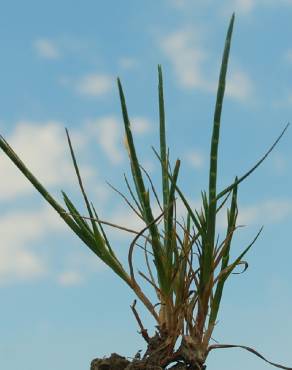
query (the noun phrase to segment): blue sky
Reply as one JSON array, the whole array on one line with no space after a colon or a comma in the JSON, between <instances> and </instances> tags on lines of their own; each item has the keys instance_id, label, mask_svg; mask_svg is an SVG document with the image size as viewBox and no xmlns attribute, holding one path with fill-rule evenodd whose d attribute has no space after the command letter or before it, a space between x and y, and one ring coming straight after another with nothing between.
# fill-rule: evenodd
<instances>
[{"instance_id":1,"label":"blue sky","mask_svg":"<svg viewBox=\"0 0 292 370\"><path fill-rule=\"evenodd\" d=\"M60 189L64 189L85 213L69 154L64 127L69 128L89 196L102 218L137 228L141 227L118 196L107 186L106 180L121 190L125 188L122 180L123 172L129 172L126 152L123 143L123 128L115 78L119 75L124 85L130 115L141 161L159 186L158 166L150 147L158 145L157 63L163 64L168 137L172 162L178 157L182 160L180 183L194 206L199 204L201 190L207 187L209 145L217 79L226 30L232 12L236 11L236 17L222 122L222 139L219 151L219 188L228 185L236 175L241 175L255 163L291 119L292 109L292 0L214 0L82 1L11 1L2 4L0 18L0 43L1 47L0 72L0 132L44 185L61 201ZM38 370L41 362L43 370L88 369L92 358L116 352L131 356L144 347L130 309L134 296L70 231L5 156L0 152L0 236L0 283L1 301L0 368L10 370ZM234 275L228 284L214 338L222 343L235 343L254 346L271 360L292 366L291 347L292 334L291 243L292 205L292 132L290 128L270 157L241 187L239 193L239 221L248 226L240 229L234 244L234 256L247 245L260 226L264 225L263 233L248 255L249 268L244 275ZM233 349L213 351L207 363L209 369L269 369L268 365L247 352ZM113 246L122 259L126 259L129 237L108 229ZM153 322L142 312L145 324L151 332ZM224 222L222 218L218 224L218 232L224 228Z\"/></svg>"}]
</instances>

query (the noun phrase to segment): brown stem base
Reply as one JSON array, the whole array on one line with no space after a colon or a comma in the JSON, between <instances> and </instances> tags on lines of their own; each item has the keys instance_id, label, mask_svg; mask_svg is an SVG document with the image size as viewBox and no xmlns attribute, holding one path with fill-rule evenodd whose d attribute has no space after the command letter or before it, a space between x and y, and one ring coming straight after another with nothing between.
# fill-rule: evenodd
<instances>
[{"instance_id":1,"label":"brown stem base","mask_svg":"<svg viewBox=\"0 0 292 370\"><path fill-rule=\"evenodd\" d=\"M188 336L183 336L180 347L177 351L174 351L174 346L169 339L167 335L162 331L157 331L153 337L147 337L148 347L142 359L139 351L131 362L124 357L114 353L108 358L96 359L92 361L90 370L164 370L168 369L179 370L205 370L206 366L204 365L206 357L204 352L201 351L199 346Z\"/></svg>"}]
</instances>

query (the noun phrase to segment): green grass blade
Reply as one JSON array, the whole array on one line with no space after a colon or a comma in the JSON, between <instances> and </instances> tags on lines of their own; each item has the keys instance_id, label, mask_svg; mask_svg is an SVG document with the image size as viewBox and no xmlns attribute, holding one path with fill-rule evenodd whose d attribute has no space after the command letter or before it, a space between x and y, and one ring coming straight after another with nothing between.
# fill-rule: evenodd
<instances>
[{"instance_id":1,"label":"green grass blade","mask_svg":"<svg viewBox=\"0 0 292 370\"><path fill-rule=\"evenodd\" d=\"M67 195L64 191L61 191L65 203L70 214L74 219L77 224L79 225L80 229L84 229L92 233L92 232L85 220L84 220ZM92 235L93 237L93 234Z\"/></svg>"},{"instance_id":2,"label":"green grass blade","mask_svg":"<svg viewBox=\"0 0 292 370\"><path fill-rule=\"evenodd\" d=\"M107 236L102 225L99 221L99 218L95 209L92 203L91 202L91 206L93 210L94 214L100 228L103 238L110 253L115 259L117 257L112 249Z\"/></svg>"},{"instance_id":3,"label":"green grass blade","mask_svg":"<svg viewBox=\"0 0 292 370\"><path fill-rule=\"evenodd\" d=\"M164 209L166 209L168 203L169 197L169 190L168 169L167 171L168 165L167 149L166 142L165 117L164 100L163 86L163 82L162 69L160 65L158 67L158 76L159 82L158 86L159 100L159 106L160 128L160 151L162 178L163 200ZM166 233L168 231L167 229L168 225L167 218L165 216L164 220Z\"/></svg>"},{"instance_id":4,"label":"green grass blade","mask_svg":"<svg viewBox=\"0 0 292 370\"><path fill-rule=\"evenodd\" d=\"M166 214L165 218L166 222L165 237L165 241L167 261L168 266L167 271L170 275L172 274L173 260L173 255L176 251L174 250L176 241L176 235L174 232L175 227L173 217L174 213L175 197L175 186L178 177L180 165L180 161L177 159L173 174L171 187L169 193L169 197L165 210Z\"/></svg>"},{"instance_id":5,"label":"green grass blade","mask_svg":"<svg viewBox=\"0 0 292 370\"><path fill-rule=\"evenodd\" d=\"M207 221L207 238L205 247L203 250L203 268L201 272L201 279L202 287L206 285L210 279L210 275L212 272L212 261L215 237L216 219L216 194L217 172L218 151L218 147L220 135L220 127L222 108L224 96L227 70L234 20L234 13L231 18L226 38L222 61L219 78L216 102L214 116L213 129L211 142L210 159L209 182L209 205Z\"/></svg>"},{"instance_id":6,"label":"green grass blade","mask_svg":"<svg viewBox=\"0 0 292 370\"><path fill-rule=\"evenodd\" d=\"M91 222L94 234L97 239L98 243L104 243L104 241L94 221L93 220L93 214L91 210L90 204L88 200L87 196L85 192L80 173L76 159L73 148L70 138L68 130L66 128L66 133L69 146L72 159L74 167L78 180L78 181L88 212L91 219Z\"/></svg>"},{"instance_id":7,"label":"green grass blade","mask_svg":"<svg viewBox=\"0 0 292 370\"><path fill-rule=\"evenodd\" d=\"M221 273L228 266L230 249L232 238L233 232L232 232L235 228L236 224L237 212L237 184L233 189L231 204L230 212L228 212L228 225L226 235L226 243L227 243L224 247L225 249L221 264ZM223 291L224 286L226 279L221 279L217 284L214 297L211 308L211 311L209 319L209 325L214 325L216 321L219 309ZM238 179L237 180L237 176L234 183L236 183Z\"/></svg>"},{"instance_id":8,"label":"green grass blade","mask_svg":"<svg viewBox=\"0 0 292 370\"><path fill-rule=\"evenodd\" d=\"M277 363L272 362L268 360L262 355L259 352L252 348L247 346L232 344L217 344L209 346L208 350L208 354L211 350L215 349L232 348L239 348L244 349L251 353L255 355L267 363L275 367L286 370L292 370L292 368L291 367L287 367Z\"/></svg>"}]
</instances>

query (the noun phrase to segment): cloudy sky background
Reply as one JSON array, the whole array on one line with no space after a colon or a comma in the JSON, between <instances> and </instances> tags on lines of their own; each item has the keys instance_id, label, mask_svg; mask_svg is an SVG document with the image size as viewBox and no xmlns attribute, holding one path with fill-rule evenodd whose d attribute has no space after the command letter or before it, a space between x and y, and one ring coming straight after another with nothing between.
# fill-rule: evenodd
<instances>
[{"instance_id":1,"label":"cloudy sky background","mask_svg":"<svg viewBox=\"0 0 292 370\"><path fill-rule=\"evenodd\" d=\"M120 198L107 186L106 181L124 191L123 172L129 173L126 151L123 144L123 128L115 77L120 76L123 83L141 162L153 177L159 187L159 167L150 147L158 144L157 63L163 64L168 138L172 162L178 157L182 160L180 184L194 205L199 205L200 191L207 186L209 144L217 79L226 30L232 11L236 16L222 123L222 139L219 151L219 189L223 188L253 165L267 149L292 117L292 0L213 0L109 1L42 2L30 0L19 2L13 1L3 4L0 16L0 42L1 46L0 73L0 131L32 171L56 198L62 201L60 191L64 189L80 208L85 212L70 158L64 127L69 129L87 190L101 217L131 227L140 228L139 224ZM0 368L10 370L22 369L38 370L41 364L43 370L88 369L92 358L116 352L131 356L144 347L130 309L134 296L71 232L6 157L0 152L0 283L1 301ZM254 346L271 360L292 366L291 347L292 336L291 241L292 209L292 133L291 127L268 160L239 188L240 223L248 226L239 230L234 246L234 256L251 240L260 226L264 224L264 232L248 256L249 268L244 275L234 275L228 284L214 338L221 343L235 343ZM209 356L208 369L269 369L268 365L247 352L233 349L216 351ZM113 246L124 260L129 239L125 234L108 229ZM141 314L151 332L153 323L146 314ZM224 228L224 217L218 222L218 232Z\"/></svg>"}]
</instances>

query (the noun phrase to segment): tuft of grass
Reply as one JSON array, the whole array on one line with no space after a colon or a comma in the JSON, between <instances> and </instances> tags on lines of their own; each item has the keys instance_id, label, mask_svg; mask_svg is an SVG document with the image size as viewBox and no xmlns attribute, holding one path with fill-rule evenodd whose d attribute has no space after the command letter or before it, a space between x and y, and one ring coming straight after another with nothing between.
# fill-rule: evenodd
<instances>
[{"instance_id":1,"label":"tuft of grass","mask_svg":"<svg viewBox=\"0 0 292 370\"><path fill-rule=\"evenodd\" d=\"M210 351L214 349L236 347L246 349L272 365L284 369L291 369L269 361L252 348L246 346L222 344L211 345L210 340L216 324L225 284L237 266L244 265L244 272L248 266L244 259L246 254L260 235L262 227L234 261L230 261L230 251L233 237L237 227L238 210L237 201L239 185L257 169L277 144L287 129L287 125L269 149L249 171L238 177L224 189L217 191L217 177L218 149L220 137L221 116L234 20L234 13L230 21L225 42L219 78L210 149L209 185L207 191L201 191L202 205L201 210L192 209L178 182L181 161L177 159L173 167L169 160L169 151L167 147L162 68L158 65L158 89L160 150L154 152L160 164L161 176L162 199L161 201L150 177L140 164L136 151L124 91L120 79L117 80L125 131L125 140L131 168L132 184L125 175L125 182L131 196L131 201L118 191L137 216L143 220L145 226L141 231L130 230L100 219L84 188L68 130L66 132L71 156L83 199L88 212L88 216L81 215L67 194L62 191L66 209L61 206L30 171L1 135L0 140L0 147L79 238L110 268L130 287L156 321L157 329L154 336L149 336L148 331L144 328L136 308L136 299L131 307L142 334L148 345L147 350L140 361L140 369L146 368L151 363L165 368L173 362L184 363L188 368L198 370L205 369L205 362ZM127 268L119 261L103 229L104 223L136 234L129 247ZM137 277L134 260L134 249L141 246L145 253L145 263L148 273L138 271L139 277L153 288L159 304L154 304L147 295ZM227 226L224 239L219 243L216 231L216 221L219 213L228 201L227 216ZM179 197L185 208L185 216L183 224L179 222L176 215L176 202ZM154 216L151 193L161 209L159 216ZM143 238L144 246L137 242Z\"/></svg>"}]
</instances>

